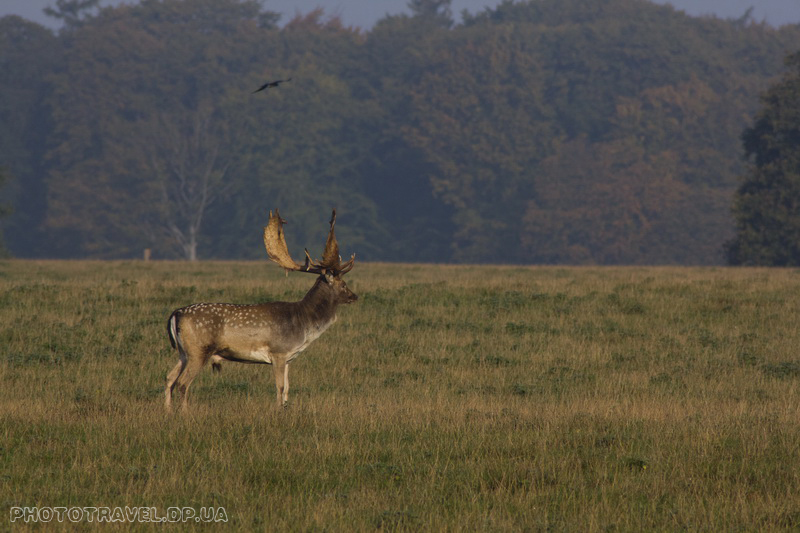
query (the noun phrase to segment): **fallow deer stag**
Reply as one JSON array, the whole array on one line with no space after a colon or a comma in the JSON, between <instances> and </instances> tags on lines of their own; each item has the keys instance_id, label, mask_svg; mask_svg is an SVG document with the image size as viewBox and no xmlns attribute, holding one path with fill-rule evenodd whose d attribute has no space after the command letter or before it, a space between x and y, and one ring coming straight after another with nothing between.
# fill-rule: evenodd
<instances>
[{"instance_id":1,"label":"fallow deer stag","mask_svg":"<svg viewBox=\"0 0 800 533\"><path fill-rule=\"evenodd\" d=\"M171 408L173 391L177 390L182 396L182 408L186 409L189 387L210 358L215 366L221 360L272 365L277 391L277 408L288 402L288 364L335 322L337 305L355 302L358 297L347 286L342 277L354 267L355 253L348 262L342 263L334 230L336 212L334 208L324 252L321 261L314 261L306 250L305 264L296 263L289 254L283 230L285 222L276 209L274 217L270 210L268 225L264 229L264 241L268 257L287 271L309 272L318 275L315 283L302 300L295 302L274 302L250 305L218 303L200 303L174 310L168 321L168 333L172 346L178 350L180 360L168 375L165 391L167 409Z\"/></svg>"}]
</instances>

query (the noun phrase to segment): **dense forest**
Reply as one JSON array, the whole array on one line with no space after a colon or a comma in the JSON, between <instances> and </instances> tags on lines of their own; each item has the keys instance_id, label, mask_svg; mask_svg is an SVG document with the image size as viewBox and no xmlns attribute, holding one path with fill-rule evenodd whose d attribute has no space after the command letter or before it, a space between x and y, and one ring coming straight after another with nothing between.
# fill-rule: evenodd
<instances>
[{"instance_id":1,"label":"dense forest","mask_svg":"<svg viewBox=\"0 0 800 533\"><path fill-rule=\"evenodd\" d=\"M368 31L345 26L319 9L284 22L255 0L147 0L100 10L94 2L62 0L51 13L65 22L58 33L15 16L0 18L0 205L12 213L1 220L6 248L16 257L133 258L149 247L155 258L264 258L260 232L270 208L280 207L290 244L316 253L322 244L331 206L339 208L338 236L344 251L365 260L459 262L602 264L721 264L724 260L723 244L733 236L732 200L745 167L741 136L757 110L760 94L783 73L783 57L800 47L800 25L773 27L748 19L697 18L644 0L553 0L507 1L454 23L449 0L411 0L409 15L387 16ZM267 80L290 79L278 87L252 93Z\"/></svg>"}]
</instances>

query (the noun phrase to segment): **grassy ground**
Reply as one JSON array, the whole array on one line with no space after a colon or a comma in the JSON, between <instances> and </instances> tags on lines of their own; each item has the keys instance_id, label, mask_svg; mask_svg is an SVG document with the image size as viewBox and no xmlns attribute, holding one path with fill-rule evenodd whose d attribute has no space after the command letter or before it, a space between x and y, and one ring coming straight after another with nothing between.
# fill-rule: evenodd
<instances>
[{"instance_id":1,"label":"grassy ground","mask_svg":"<svg viewBox=\"0 0 800 533\"><path fill-rule=\"evenodd\" d=\"M177 359L166 338L165 322L173 308L200 301L252 302L300 298L314 280L297 272L286 278L276 266L264 263L6 262L0 263L0 528L50 530L55 524L9 522L11 509L20 506L153 506L163 515L168 507L224 507L230 526L240 529L345 530L635 531L652 530L755 531L800 529L800 272L793 270L651 268L519 268L359 264L347 278L361 300L341 310L338 322L292 364L290 408L274 412L274 386L269 367L227 364L220 376L206 370L195 382L189 416L163 413L163 380ZM189 521L186 528L208 528Z\"/></svg>"}]
</instances>

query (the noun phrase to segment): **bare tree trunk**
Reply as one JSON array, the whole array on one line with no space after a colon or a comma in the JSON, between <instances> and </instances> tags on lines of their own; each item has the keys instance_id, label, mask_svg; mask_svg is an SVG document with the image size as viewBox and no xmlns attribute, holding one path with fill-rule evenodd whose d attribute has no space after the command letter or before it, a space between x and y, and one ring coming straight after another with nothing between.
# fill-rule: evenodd
<instances>
[{"instance_id":1,"label":"bare tree trunk","mask_svg":"<svg viewBox=\"0 0 800 533\"><path fill-rule=\"evenodd\" d=\"M197 233L200 229L192 226L189 230L190 235L189 236L188 246L187 253L187 259L192 262L197 261Z\"/></svg>"},{"instance_id":2,"label":"bare tree trunk","mask_svg":"<svg viewBox=\"0 0 800 533\"><path fill-rule=\"evenodd\" d=\"M164 227L168 236L181 251L184 258L196 262L199 237L203 219L207 209L226 188L223 182L229 163L221 161L220 152L226 141L223 125L216 124L212 108L175 117L161 116L155 124L156 131L151 159L151 165L159 179Z\"/></svg>"}]
</instances>

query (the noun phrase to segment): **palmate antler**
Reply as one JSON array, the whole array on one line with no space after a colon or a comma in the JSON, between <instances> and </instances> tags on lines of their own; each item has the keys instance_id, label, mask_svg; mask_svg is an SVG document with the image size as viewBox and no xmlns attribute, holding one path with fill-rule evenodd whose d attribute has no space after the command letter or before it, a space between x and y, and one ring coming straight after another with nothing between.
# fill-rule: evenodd
<instances>
[{"instance_id":1,"label":"palmate antler","mask_svg":"<svg viewBox=\"0 0 800 533\"><path fill-rule=\"evenodd\" d=\"M270 210L268 224L264 229L264 242L269 258L287 271L299 271L319 274L330 273L336 276L344 275L354 267L355 253L346 263L342 264L334 231L336 215L336 209L333 210L330 222L330 230L327 238L324 252L320 261L316 261L312 259L307 249L305 250L306 258L305 264L298 263L292 259L288 251L283 226L287 221L281 218L277 208L274 216Z\"/></svg>"}]
</instances>

